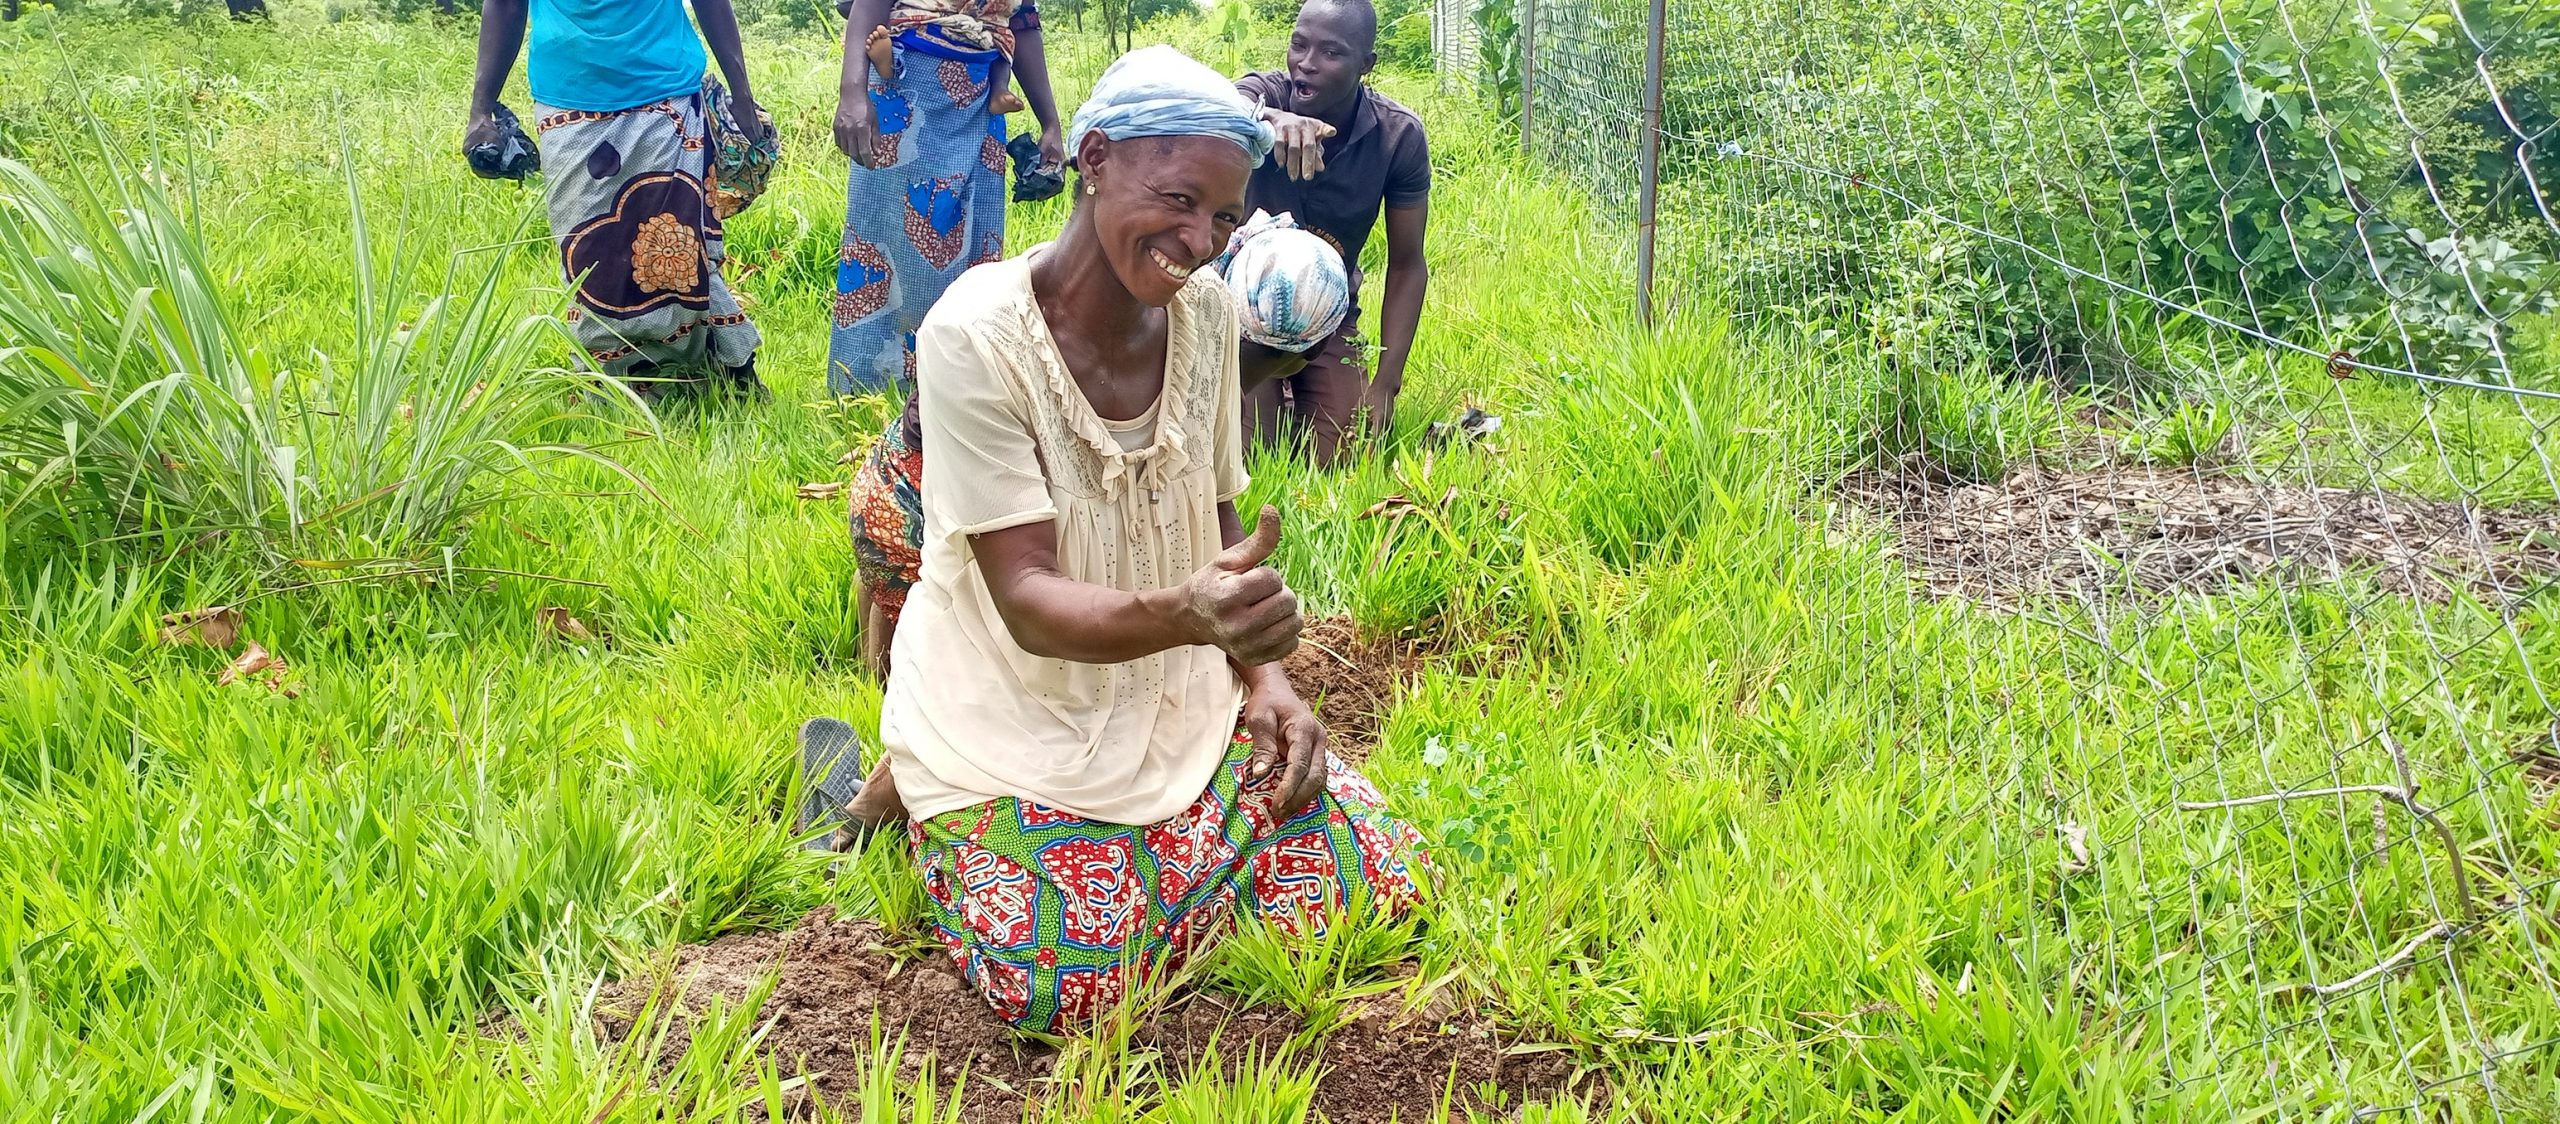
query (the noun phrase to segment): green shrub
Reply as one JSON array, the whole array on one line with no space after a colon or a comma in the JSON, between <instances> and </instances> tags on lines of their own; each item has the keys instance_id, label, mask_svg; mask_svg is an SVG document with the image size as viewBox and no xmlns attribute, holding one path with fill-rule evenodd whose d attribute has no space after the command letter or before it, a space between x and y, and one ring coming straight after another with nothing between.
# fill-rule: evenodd
<instances>
[{"instance_id":1,"label":"green shrub","mask_svg":"<svg viewBox=\"0 0 2560 1124\"><path fill-rule=\"evenodd\" d=\"M1428 73L1434 65L1431 17L1427 12L1415 11L1399 17L1391 24L1382 24L1377 48L1381 66Z\"/></svg>"},{"instance_id":2,"label":"green shrub","mask_svg":"<svg viewBox=\"0 0 2560 1124\"><path fill-rule=\"evenodd\" d=\"M1668 58L1666 185L1696 190L1735 251L1715 261L1742 292L1854 319L1899 300L1880 263L1908 248L1896 222L1914 218L1940 228L1933 244L1962 246L1986 352L2023 356L2146 335L2186 308L2313 350L2494 382L2532 364L2542 335L2510 326L2552 309L2560 234L2549 218L2560 158L2547 141L2560 105L2560 7L2535 0L2483 0L2456 13L2397 0L2160 0L2126 7L2052 0L1970 0L1957 6L1820 0L1778 31L1748 12L1703 5L1674 15ZM1560 44L1541 67L1601 101L1632 102L1644 28L1549 5ZM1583 128L1560 159L1627 187L1632 138L1609 127Z\"/></svg>"},{"instance_id":3,"label":"green shrub","mask_svg":"<svg viewBox=\"0 0 2560 1124\"><path fill-rule=\"evenodd\" d=\"M2067 412L2064 400L2045 384L1987 376L1979 371L1949 372L1929 364L1886 360L1886 378L1879 384L1874 410L1873 452L1883 459L1918 457L1955 480L1994 481L2006 475L2010 468L2058 447Z\"/></svg>"},{"instance_id":4,"label":"green shrub","mask_svg":"<svg viewBox=\"0 0 2560 1124\"><path fill-rule=\"evenodd\" d=\"M1514 3L1510 0L1477 0L1473 14L1477 32L1478 78L1481 93L1491 101L1497 112L1506 123L1516 123L1519 117L1522 92L1519 45L1519 27Z\"/></svg>"},{"instance_id":5,"label":"green shrub","mask_svg":"<svg viewBox=\"0 0 2560 1124\"><path fill-rule=\"evenodd\" d=\"M541 361L569 344L557 316L510 313L495 254L472 278L449 269L443 292L411 292L403 262L375 258L359 200L355 210L352 348L340 356L312 355L303 367L259 343L210 266L196 231L146 170L109 155L67 191L15 160L0 168L0 404L0 519L13 543L185 538L212 533L242 533L272 559L341 551L370 556L426 557L461 534L471 514L535 480L546 463L563 456L610 462L578 445L551 440L588 393L636 404L627 390Z\"/></svg>"}]
</instances>

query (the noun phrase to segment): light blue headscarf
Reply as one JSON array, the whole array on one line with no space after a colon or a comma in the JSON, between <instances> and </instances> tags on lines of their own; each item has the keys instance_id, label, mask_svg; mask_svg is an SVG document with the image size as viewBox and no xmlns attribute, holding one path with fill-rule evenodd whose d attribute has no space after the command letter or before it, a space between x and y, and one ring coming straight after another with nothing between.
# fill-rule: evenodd
<instances>
[{"instance_id":1,"label":"light blue headscarf","mask_svg":"<svg viewBox=\"0 0 2560 1124\"><path fill-rule=\"evenodd\" d=\"M1137 137L1218 136L1239 144L1258 168L1276 142L1271 126L1261 120L1259 107L1238 92L1230 80L1168 45L1156 45L1128 53L1109 65L1073 118L1067 139L1071 148L1093 131L1115 141Z\"/></svg>"},{"instance_id":2,"label":"light blue headscarf","mask_svg":"<svg viewBox=\"0 0 2560 1124\"><path fill-rule=\"evenodd\" d=\"M1213 264L1235 300L1243 337L1265 346L1293 352L1305 352L1335 334L1346 314L1351 297L1342 257L1321 238L1298 227L1292 215L1258 212L1234 233L1227 249Z\"/></svg>"}]
</instances>

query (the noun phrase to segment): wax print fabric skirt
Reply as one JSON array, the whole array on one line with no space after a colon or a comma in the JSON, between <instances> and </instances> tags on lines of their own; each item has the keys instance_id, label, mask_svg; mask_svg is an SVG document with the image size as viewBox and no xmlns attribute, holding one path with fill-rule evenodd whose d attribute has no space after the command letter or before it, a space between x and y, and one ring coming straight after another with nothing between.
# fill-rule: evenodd
<instances>
[{"instance_id":1,"label":"wax print fabric skirt","mask_svg":"<svg viewBox=\"0 0 2560 1124\"><path fill-rule=\"evenodd\" d=\"M1007 159L1004 118L988 111L990 68L1002 57L996 49L969 49L911 27L894 35L893 76L874 73L869 91L878 125L877 168L854 164L849 174L847 212L838 268L827 384L837 394L873 393L895 384L913 386L914 333L928 310L967 267L1002 258Z\"/></svg>"},{"instance_id":2,"label":"wax print fabric skirt","mask_svg":"<svg viewBox=\"0 0 2560 1124\"><path fill-rule=\"evenodd\" d=\"M609 114L536 105L549 222L562 257L565 275L577 288L569 318L573 332L600 369L613 376L718 374L747 364L761 344L761 334L724 283L722 227L707 197L711 137L703 93L697 92Z\"/></svg>"},{"instance_id":3,"label":"wax print fabric skirt","mask_svg":"<svg viewBox=\"0 0 2560 1124\"><path fill-rule=\"evenodd\" d=\"M850 490L849 519L859 584L871 603L882 611L892 632L909 593L920 578L923 519L920 494L922 470L920 441L912 399L904 414L892 422L861 465Z\"/></svg>"},{"instance_id":4,"label":"wax print fabric skirt","mask_svg":"<svg viewBox=\"0 0 2560 1124\"><path fill-rule=\"evenodd\" d=\"M1321 934L1330 924L1365 915L1401 916L1418 901L1428 874L1418 833L1386 814L1379 791L1343 761L1330 757L1325 793L1285 821L1277 810L1281 772L1248 781L1249 735L1239 728L1209 788L1185 810L1155 825L1129 826L1087 821L1029 801L1005 798L910 823L910 838L941 941L964 975L1005 1021L1044 1032L1107 1013L1131 988L1177 968L1226 934L1241 914L1304 936Z\"/></svg>"}]
</instances>

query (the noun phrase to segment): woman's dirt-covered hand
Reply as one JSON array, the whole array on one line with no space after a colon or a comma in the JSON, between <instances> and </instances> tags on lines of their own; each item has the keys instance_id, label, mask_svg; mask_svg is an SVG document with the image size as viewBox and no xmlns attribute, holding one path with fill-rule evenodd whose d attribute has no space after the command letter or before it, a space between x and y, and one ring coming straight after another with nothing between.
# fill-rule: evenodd
<instances>
[{"instance_id":1,"label":"woman's dirt-covered hand","mask_svg":"<svg viewBox=\"0 0 2560 1124\"><path fill-rule=\"evenodd\" d=\"M1038 140L1042 163L1042 170L1054 172L1062 168L1067 156L1061 127L1054 123L1043 127Z\"/></svg>"},{"instance_id":2,"label":"woman's dirt-covered hand","mask_svg":"<svg viewBox=\"0 0 2560 1124\"><path fill-rule=\"evenodd\" d=\"M857 164L872 168L878 135L875 111L868 89L847 92L841 95L833 124L833 132L837 147Z\"/></svg>"},{"instance_id":3,"label":"woman's dirt-covered hand","mask_svg":"<svg viewBox=\"0 0 2560 1124\"><path fill-rule=\"evenodd\" d=\"M1274 667L1249 678L1250 686L1243 712L1244 723L1254 742L1247 773L1249 782L1257 782L1279 770L1278 808L1284 817L1299 811L1323 793L1327 777L1329 740L1322 723L1280 672Z\"/></svg>"},{"instance_id":4,"label":"woman's dirt-covered hand","mask_svg":"<svg viewBox=\"0 0 2560 1124\"><path fill-rule=\"evenodd\" d=\"M1200 642L1217 646L1242 666L1251 667L1277 661L1295 650L1303 624L1299 603L1276 569L1264 564L1281 539L1281 515L1276 507L1264 506L1255 533L1217 556L1183 583L1179 609L1188 632Z\"/></svg>"}]
</instances>

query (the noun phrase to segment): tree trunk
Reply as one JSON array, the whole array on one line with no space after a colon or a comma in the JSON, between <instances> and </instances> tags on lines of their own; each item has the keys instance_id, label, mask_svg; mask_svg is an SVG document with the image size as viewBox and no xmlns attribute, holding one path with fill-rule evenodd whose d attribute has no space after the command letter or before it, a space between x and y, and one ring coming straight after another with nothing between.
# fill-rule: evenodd
<instances>
[{"instance_id":1,"label":"tree trunk","mask_svg":"<svg viewBox=\"0 0 2560 1124\"><path fill-rule=\"evenodd\" d=\"M20 9L20 0L0 0L0 21L14 21L19 17Z\"/></svg>"}]
</instances>

